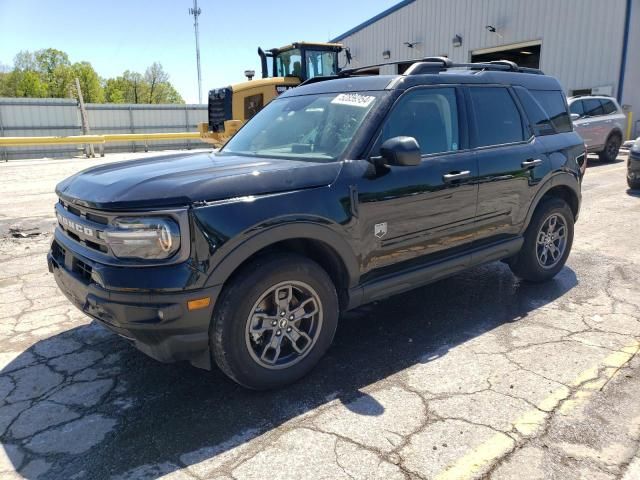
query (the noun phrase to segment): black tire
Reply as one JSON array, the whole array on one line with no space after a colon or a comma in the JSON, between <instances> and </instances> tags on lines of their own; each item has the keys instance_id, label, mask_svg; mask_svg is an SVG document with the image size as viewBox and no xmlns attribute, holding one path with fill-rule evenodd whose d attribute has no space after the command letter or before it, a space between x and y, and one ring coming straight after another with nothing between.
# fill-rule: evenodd
<instances>
[{"instance_id":1,"label":"black tire","mask_svg":"<svg viewBox=\"0 0 640 480\"><path fill-rule=\"evenodd\" d=\"M627 179L628 187L633 190L640 190L640 180L632 180L628 178Z\"/></svg>"},{"instance_id":2,"label":"black tire","mask_svg":"<svg viewBox=\"0 0 640 480\"><path fill-rule=\"evenodd\" d=\"M337 325L339 313L338 299L335 287L326 271L310 259L296 254L279 253L258 258L236 272L222 292L215 309L210 330L210 345L214 361L224 373L237 383L250 389L263 390L277 388L291 383L306 375L318 362L332 343ZM309 323L315 322L316 328L306 336L313 341L307 344L303 338L304 356L294 351L290 335L301 330L303 319L295 327L293 333L286 334L294 324L282 327L260 326L262 333L257 341L252 335L258 335L248 330L255 327L253 320L262 314L252 310L262 298L273 303L269 310L281 310L275 303L280 291L288 289L287 285L293 285L288 305L294 304L305 290L315 299L308 304L319 302L318 314L309 318ZM278 356L283 349L291 351L285 359L290 357L298 363L266 366L259 362L267 363L261 356L266 354L267 346L271 341L277 341L275 328L279 332ZM299 302L282 320L290 319L289 314L300 308ZM272 297L267 293L277 286ZM270 315L278 315L278 311L272 312L264 311Z\"/></svg>"},{"instance_id":3,"label":"black tire","mask_svg":"<svg viewBox=\"0 0 640 480\"><path fill-rule=\"evenodd\" d=\"M510 260L509 265L513 273L520 278L533 282L544 282L554 277L563 267L570 253L574 234L574 218L573 213L568 205L564 200L557 198L551 198L542 202L537 208L524 235L524 242L520 252ZM563 219L566 230L565 242L561 254L559 251L557 260L553 260L547 267L543 266L539 257L541 250L547 250L543 243L539 245L538 240L541 235L545 236L548 229L548 221L556 215L556 223ZM545 226L545 232L541 231Z\"/></svg>"},{"instance_id":4,"label":"black tire","mask_svg":"<svg viewBox=\"0 0 640 480\"><path fill-rule=\"evenodd\" d=\"M599 153L599 157L600 161L605 162L611 162L615 161L618 155L620 148L622 144L622 139L619 135L614 133L615 134L610 135L606 142L603 150Z\"/></svg>"}]
</instances>

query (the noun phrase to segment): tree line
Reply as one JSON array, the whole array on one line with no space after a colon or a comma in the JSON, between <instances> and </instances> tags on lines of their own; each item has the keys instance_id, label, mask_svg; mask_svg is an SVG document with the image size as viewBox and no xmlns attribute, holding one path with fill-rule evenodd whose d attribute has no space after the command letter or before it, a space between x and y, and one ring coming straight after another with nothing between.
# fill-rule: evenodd
<instances>
[{"instance_id":1,"label":"tree line","mask_svg":"<svg viewBox=\"0 0 640 480\"><path fill-rule=\"evenodd\" d=\"M49 48L33 52L22 51L15 56L13 68L0 66L0 97L71 98L77 98L74 78L78 78L84 101L88 103L186 103L171 83L167 74L160 63L155 62L145 70L144 74L127 70L121 75L114 78L101 78L94 69L90 62L84 61L71 63L67 54L57 49Z\"/></svg>"}]
</instances>

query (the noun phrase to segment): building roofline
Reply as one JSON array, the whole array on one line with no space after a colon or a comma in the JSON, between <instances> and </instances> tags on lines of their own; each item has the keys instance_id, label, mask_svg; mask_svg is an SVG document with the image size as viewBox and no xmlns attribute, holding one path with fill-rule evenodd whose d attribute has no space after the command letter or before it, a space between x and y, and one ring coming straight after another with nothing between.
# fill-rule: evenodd
<instances>
[{"instance_id":1,"label":"building roofline","mask_svg":"<svg viewBox=\"0 0 640 480\"><path fill-rule=\"evenodd\" d=\"M415 2L417 0L403 0L375 16L369 19L353 28L329 41L332 43L338 42L351 35L361 30L396 11L410 4Z\"/></svg>"}]
</instances>

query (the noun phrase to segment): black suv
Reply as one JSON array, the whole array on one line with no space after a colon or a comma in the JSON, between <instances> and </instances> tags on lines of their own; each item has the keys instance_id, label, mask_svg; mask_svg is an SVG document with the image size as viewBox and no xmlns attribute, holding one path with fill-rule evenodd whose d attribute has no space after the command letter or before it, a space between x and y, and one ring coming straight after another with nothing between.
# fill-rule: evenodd
<instances>
[{"instance_id":1,"label":"black suv","mask_svg":"<svg viewBox=\"0 0 640 480\"><path fill-rule=\"evenodd\" d=\"M218 152L173 155L98 166L79 173L58 184L57 227L47 262L61 290L81 310L159 361L188 360L196 366L211 369L212 359L229 377L248 388L263 389L285 385L308 373L331 345L340 312L432 282L470 267L497 260L506 261L517 276L533 282L547 281L561 270L569 254L581 201L581 184L586 158L584 141L573 131L565 97L556 79L508 62L459 65L439 57L417 62L401 76L361 76L353 69L330 79L315 79L278 97L255 116Z\"/></svg>"}]
</instances>

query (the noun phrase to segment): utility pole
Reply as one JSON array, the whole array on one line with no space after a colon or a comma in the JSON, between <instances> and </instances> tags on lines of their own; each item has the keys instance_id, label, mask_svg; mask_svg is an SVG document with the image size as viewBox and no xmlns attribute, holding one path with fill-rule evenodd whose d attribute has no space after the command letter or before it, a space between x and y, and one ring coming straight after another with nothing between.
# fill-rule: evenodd
<instances>
[{"instance_id":1,"label":"utility pole","mask_svg":"<svg viewBox=\"0 0 640 480\"><path fill-rule=\"evenodd\" d=\"M200 59L199 38L198 17L201 13L201 9L198 7L197 0L194 0L193 3L194 7L189 9L189 13L194 16L194 25L196 45L197 72L198 84L198 94L199 104L202 104L201 72Z\"/></svg>"},{"instance_id":2,"label":"utility pole","mask_svg":"<svg viewBox=\"0 0 640 480\"><path fill-rule=\"evenodd\" d=\"M86 110L80 85L78 77L75 78L75 83L78 96L78 100L80 109L82 130L83 135L87 135L90 129ZM87 157L95 158L95 154L93 144L89 143L90 144L85 145L85 153Z\"/></svg>"}]
</instances>

